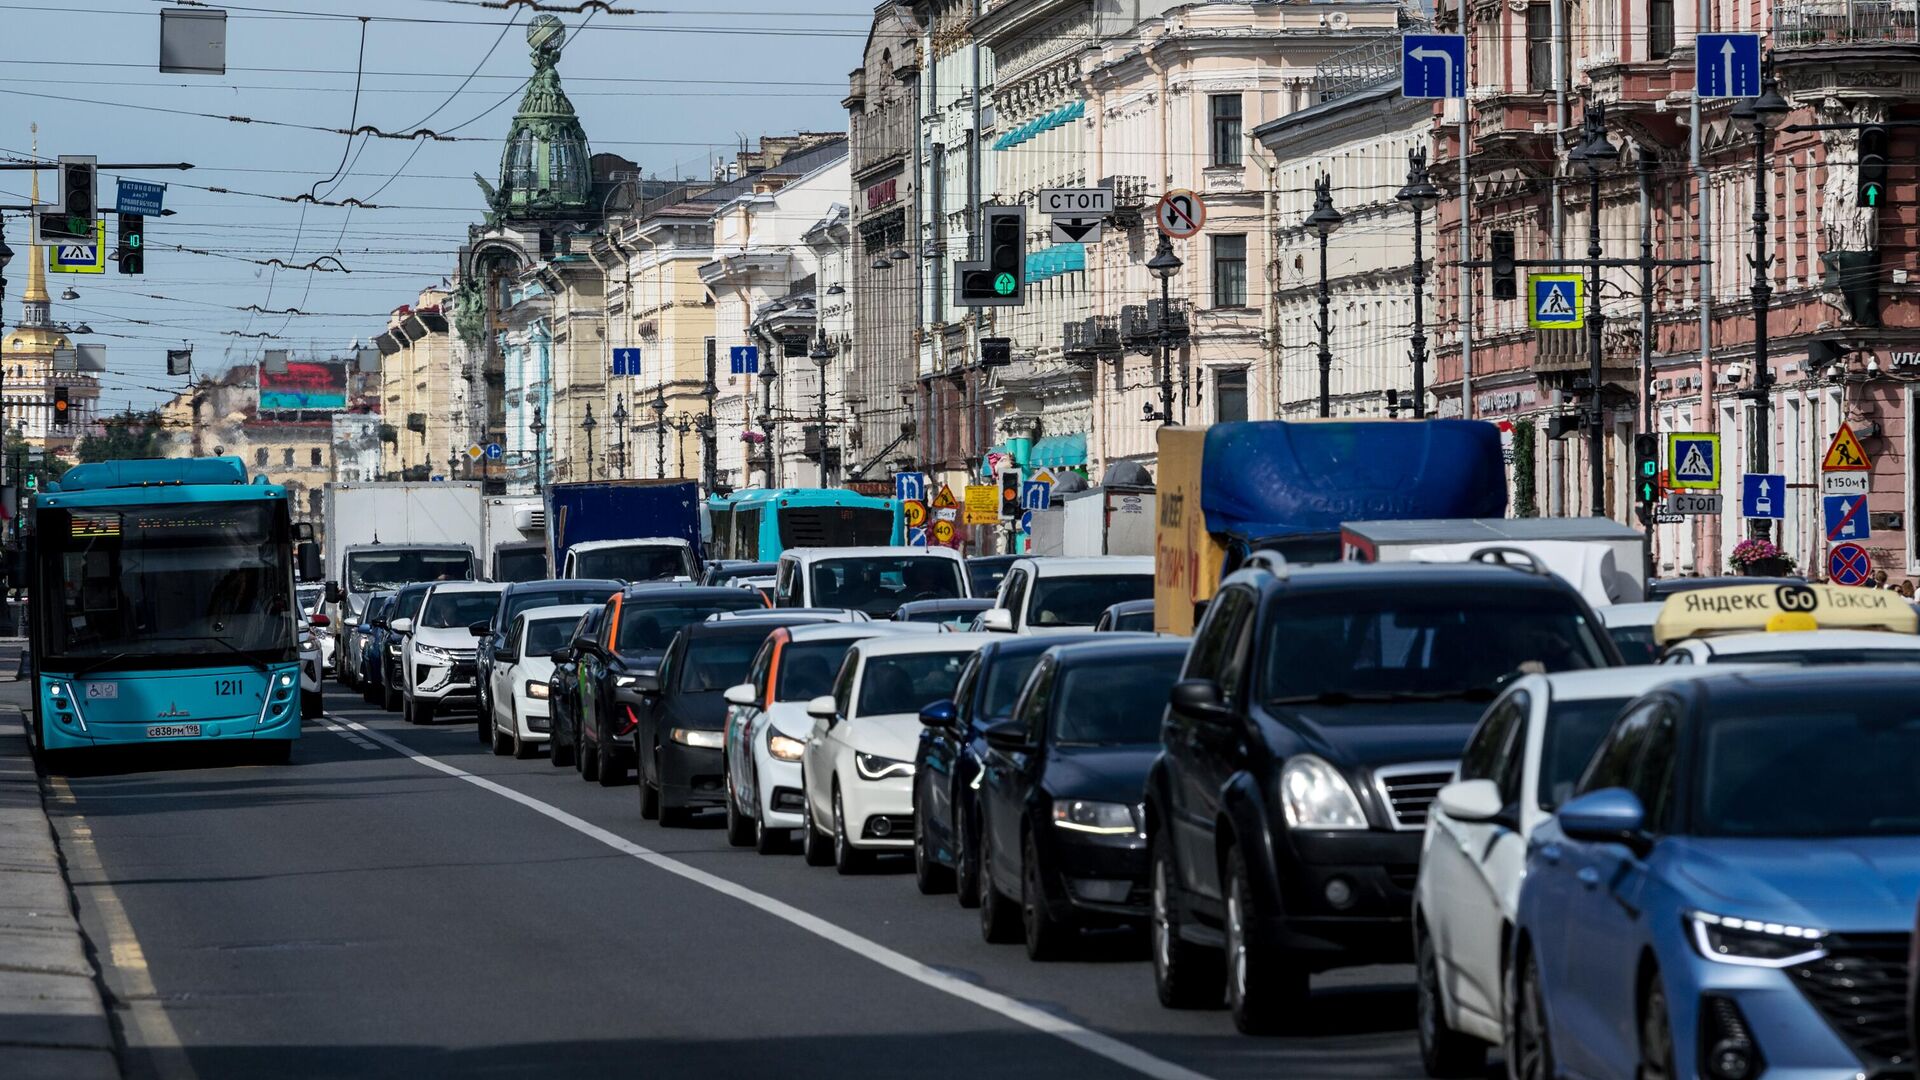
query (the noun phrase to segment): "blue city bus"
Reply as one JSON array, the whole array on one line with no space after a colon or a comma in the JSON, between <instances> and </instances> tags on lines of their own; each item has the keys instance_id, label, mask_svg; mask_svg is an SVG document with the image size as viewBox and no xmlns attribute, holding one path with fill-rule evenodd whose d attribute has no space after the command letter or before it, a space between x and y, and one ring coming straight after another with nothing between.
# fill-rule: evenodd
<instances>
[{"instance_id":1,"label":"blue city bus","mask_svg":"<svg viewBox=\"0 0 1920 1080\"><path fill-rule=\"evenodd\" d=\"M172 742L244 742L265 762L285 762L300 732L301 716L294 591L296 538L285 488L260 477L250 482L241 459L225 458L119 461L77 465L35 499L29 526L30 652L36 686L31 737L45 751ZM310 543L300 545L302 568L318 578L318 550Z\"/></svg>"},{"instance_id":2,"label":"blue city bus","mask_svg":"<svg viewBox=\"0 0 1920 1080\"><path fill-rule=\"evenodd\" d=\"M710 497L707 506L707 553L709 558L772 562L790 548L900 545L904 538L904 527L898 500L837 489L748 489Z\"/></svg>"}]
</instances>

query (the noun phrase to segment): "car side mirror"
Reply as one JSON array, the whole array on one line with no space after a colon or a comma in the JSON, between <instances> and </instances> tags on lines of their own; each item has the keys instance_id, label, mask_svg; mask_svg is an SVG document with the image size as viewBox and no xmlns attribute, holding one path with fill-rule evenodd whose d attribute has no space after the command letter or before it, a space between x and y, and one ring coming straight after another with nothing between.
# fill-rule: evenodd
<instances>
[{"instance_id":1,"label":"car side mirror","mask_svg":"<svg viewBox=\"0 0 1920 1080\"><path fill-rule=\"evenodd\" d=\"M1028 732L1024 722L1011 718L996 722L985 727L982 733L989 745L995 748L1008 751L1021 751L1033 749L1028 739Z\"/></svg>"},{"instance_id":2,"label":"car side mirror","mask_svg":"<svg viewBox=\"0 0 1920 1080\"><path fill-rule=\"evenodd\" d=\"M563 648L554 651L549 654L549 659L556 664L564 664L572 661L573 657L573 651L569 648Z\"/></svg>"},{"instance_id":3,"label":"car side mirror","mask_svg":"<svg viewBox=\"0 0 1920 1080\"><path fill-rule=\"evenodd\" d=\"M410 634L414 627L414 619L407 617L389 620L389 627L393 632L403 635Z\"/></svg>"},{"instance_id":4,"label":"car side mirror","mask_svg":"<svg viewBox=\"0 0 1920 1080\"><path fill-rule=\"evenodd\" d=\"M1169 692L1169 702L1172 709L1178 715L1199 721L1219 725L1230 724L1234 719L1234 711L1222 701L1219 686L1210 679L1186 679L1175 683Z\"/></svg>"},{"instance_id":5,"label":"car side mirror","mask_svg":"<svg viewBox=\"0 0 1920 1080\"><path fill-rule=\"evenodd\" d=\"M324 586L324 596L327 603L334 604L340 603L344 597L337 582L327 581Z\"/></svg>"},{"instance_id":6,"label":"car side mirror","mask_svg":"<svg viewBox=\"0 0 1920 1080\"><path fill-rule=\"evenodd\" d=\"M810 700L806 708L807 714L814 719L823 720L832 723L838 716L837 703L832 695L821 695Z\"/></svg>"},{"instance_id":7,"label":"car side mirror","mask_svg":"<svg viewBox=\"0 0 1920 1080\"><path fill-rule=\"evenodd\" d=\"M467 629L472 636L478 638L485 637L489 633L490 627L490 622L482 620L469 624Z\"/></svg>"},{"instance_id":8,"label":"car side mirror","mask_svg":"<svg viewBox=\"0 0 1920 1080\"><path fill-rule=\"evenodd\" d=\"M360 625L361 621L360 617L352 614L346 614L342 620L343 626L350 630Z\"/></svg>"},{"instance_id":9,"label":"car side mirror","mask_svg":"<svg viewBox=\"0 0 1920 1080\"><path fill-rule=\"evenodd\" d=\"M1587 842L1621 844L1638 851L1646 847L1645 808L1635 794L1625 788L1607 788L1583 795L1564 804L1557 815L1563 832L1570 838Z\"/></svg>"},{"instance_id":10,"label":"car side mirror","mask_svg":"<svg viewBox=\"0 0 1920 1080\"><path fill-rule=\"evenodd\" d=\"M370 621L369 625L377 629L385 629L389 625L388 620L384 617L377 617Z\"/></svg>"},{"instance_id":11,"label":"car side mirror","mask_svg":"<svg viewBox=\"0 0 1920 1080\"><path fill-rule=\"evenodd\" d=\"M929 704L921 709L919 715L920 722L927 727L942 730L953 730L957 725L958 715L956 703L949 699L943 699Z\"/></svg>"},{"instance_id":12,"label":"car side mirror","mask_svg":"<svg viewBox=\"0 0 1920 1080\"><path fill-rule=\"evenodd\" d=\"M315 613L310 616L310 624L315 627L325 627L330 626L332 621L330 617L323 613Z\"/></svg>"},{"instance_id":13,"label":"car side mirror","mask_svg":"<svg viewBox=\"0 0 1920 1080\"><path fill-rule=\"evenodd\" d=\"M981 617L981 626L984 631L1007 633L1013 632L1014 628L1012 612L1003 608L993 608L983 613Z\"/></svg>"},{"instance_id":14,"label":"car side mirror","mask_svg":"<svg viewBox=\"0 0 1920 1080\"><path fill-rule=\"evenodd\" d=\"M723 698L727 704L742 707L754 707L758 702L756 688L750 683L743 683L729 687L724 691Z\"/></svg>"},{"instance_id":15,"label":"car side mirror","mask_svg":"<svg viewBox=\"0 0 1920 1080\"><path fill-rule=\"evenodd\" d=\"M1496 782L1486 779L1455 781L1441 788L1436 797L1440 810L1455 821L1466 823L1490 823L1498 821L1506 808Z\"/></svg>"}]
</instances>

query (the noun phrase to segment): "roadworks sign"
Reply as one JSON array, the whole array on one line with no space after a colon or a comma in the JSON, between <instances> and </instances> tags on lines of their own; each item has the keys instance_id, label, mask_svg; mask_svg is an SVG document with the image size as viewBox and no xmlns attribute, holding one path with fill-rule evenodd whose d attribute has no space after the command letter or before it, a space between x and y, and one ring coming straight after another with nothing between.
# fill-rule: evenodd
<instances>
[{"instance_id":1,"label":"roadworks sign","mask_svg":"<svg viewBox=\"0 0 1920 1080\"><path fill-rule=\"evenodd\" d=\"M1871 470L1871 463L1859 440L1849 425L1843 423L1830 443L1821 466L1823 471L1850 471L1863 472Z\"/></svg>"}]
</instances>

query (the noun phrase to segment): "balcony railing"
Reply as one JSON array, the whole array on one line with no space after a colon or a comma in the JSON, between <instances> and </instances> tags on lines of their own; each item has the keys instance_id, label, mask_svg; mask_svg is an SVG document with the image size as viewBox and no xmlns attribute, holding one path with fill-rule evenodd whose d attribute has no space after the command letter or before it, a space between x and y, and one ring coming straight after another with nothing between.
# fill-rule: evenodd
<instances>
[{"instance_id":1,"label":"balcony railing","mask_svg":"<svg viewBox=\"0 0 1920 1080\"><path fill-rule=\"evenodd\" d=\"M1121 350L1119 320L1113 316L1095 316L1087 319L1067 322L1063 327L1063 356L1089 358L1103 355L1117 355Z\"/></svg>"},{"instance_id":2,"label":"balcony railing","mask_svg":"<svg viewBox=\"0 0 1920 1080\"><path fill-rule=\"evenodd\" d=\"M1787 0L1774 6L1773 46L1783 49L1863 43L1920 43L1919 0Z\"/></svg>"},{"instance_id":3,"label":"balcony railing","mask_svg":"<svg viewBox=\"0 0 1920 1080\"><path fill-rule=\"evenodd\" d=\"M1162 301L1155 299L1144 305L1127 305L1122 308L1117 336L1128 346L1150 346L1158 343L1162 328ZM1189 314L1192 305L1187 299L1175 299L1167 310L1165 331L1177 341L1189 335Z\"/></svg>"}]
</instances>

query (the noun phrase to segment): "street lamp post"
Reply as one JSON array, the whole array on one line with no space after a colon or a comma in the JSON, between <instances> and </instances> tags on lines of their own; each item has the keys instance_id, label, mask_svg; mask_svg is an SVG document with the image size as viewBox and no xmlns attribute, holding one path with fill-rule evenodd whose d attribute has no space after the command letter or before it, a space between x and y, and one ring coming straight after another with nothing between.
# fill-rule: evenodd
<instances>
[{"instance_id":1,"label":"street lamp post","mask_svg":"<svg viewBox=\"0 0 1920 1080\"><path fill-rule=\"evenodd\" d=\"M1600 227L1601 207L1601 173L1606 166L1619 158L1621 152L1608 138L1605 126L1604 105L1591 102L1586 108L1583 119L1583 142L1569 154L1569 158L1582 164L1589 178L1589 198L1587 320L1590 383L1587 420L1589 437L1590 511L1594 517L1607 517L1605 494L1605 437L1602 408L1603 368L1603 318L1599 303L1601 263L1603 252Z\"/></svg>"},{"instance_id":2,"label":"street lamp post","mask_svg":"<svg viewBox=\"0 0 1920 1080\"><path fill-rule=\"evenodd\" d=\"M1733 119L1751 122L1754 142L1754 192L1752 216L1753 252L1748 258L1753 274L1751 290L1755 340L1754 377L1751 388L1740 395L1752 399L1755 408L1753 434L1749 441L1749 471L1756 474L1769 472L1772 429L1770 424L1772 375L1769 364L1769 317L1771 292L1770 214L1766 178L1770 124L1792 110L1791 105L1779 92L1770 54L1764 69L1761 95L1756 98L1746 99L1733 111ZM1769 519L1749 518L1750 534L1757 539L1766 539L1771 531Z\"/></svg>"},{"instance_id":3,"label":"street lamp post","mask_svg":"<svg viewBox=\"0 0 1920 1080\"><path fill-rule=\"evenodd\" d=\"M1158 329L1159 342L1161 349L1161 408L1157 418L1162 425L1170 424L1173 415L1171 351L1173 338L1171 326L1170 278L1181 269L1183 263L1174 253L1170 238L1163 233L1153 257L1146 264L1150 273L1160 281L1162 300Z\"/></svg>"},{"instance_id":4,"label":"street lamp post","mask_svg":"<svg viewBox=\"0 0 1920 1080\"><path fill-rule=\"evenodd\" d=\"M669 405L664 396L664 386L649 405L655 416L657 451L657 477L665 479L665 453L666 413Z\"/></svg>"},{"instance_id":5,"label":"street lamp post","mask_svg":"<svg viewBox=\"0 0 1920 1080\"><path fill-rule=\"evenodd\" d=\"M818 484L822 489L828 486L827 408L826 393L826 370L833 356L822 327L818 332L809 357L816 366L818 373L818 413L817 418Z\"/></svg>"},{"instance_id":6,"label":"street lamp post","mask_svg":"<svg viewBox=\"0 0 1920 1080\"><path fill-rule=\"evenodd\" d=\"M616 407L611 417L616 425L616 456L621 478L625 478L627 474L627 427L629 415L624 403L624 393L616 397Z\"/></svg>"},{"instance_id":7,"label":"street lamp post","mask_svg":"<svg viewBox=\"0 0 1920 1080\"><path fill-rule=\"evenodd\" d=\"M685 462L686 440L687 434L698 426L700 420L691 414L685 412L677 414L671 425L674 431L678 433L677 445L678 473L683 478L686 474ZM662 473L665 467L662 462Z\"/></svg>"},{"instance_id":8,"label":"street lamp post","mask_svg":"<svg viewBox=\"0 0 1920 1080\"><path fill-rule=\"evenodd\" d=\"M4 218L0 216L0 329L4 326L4 302L6 283L4 274L14 255L14 251L7 244L4 237ZM0 482L7 478L4 455L0 455ZM4 386L4 367L0 365L0 386ZM19 484L19 469L12 472L13 481ZM0 416L0 424L4 424L4 416Z\"/></svg>"},{"instance_id":9,"label":"street lamp post","mask_svg":"<svg viewBox=\"0 0 1920 1080\"><path fill-rule=\"evenodd\" d=\"M1413 307L1414 319L1411 357L1413 372L1413 415L1417 420L1425 417L1425 383L1424 368L1427 361L1427 341L1424 331L1424 290L1427 280L1423 249L1423 214L1435 207L1443 195L1431 182L1427 166L1427 148L1423 145L1409 150L1408 180L1396 197L1413 211Z\"/></svg>"},{"instance_id":10,"label":"street lamp post","mask_svg":"<svg viewBox=\"0 0 1920 1080\"><path fill-rule=\"evenodd\" d=\"M544 491L544 432L546 428L541 407L535 406L533 416L533 420L528 429L534 437L535 474L534 479L534 486L536 494Z\"/></svg>"},{"instance_id":11,"label":"street lamp post","mask_svg":"<svg viewBox=\"0 0 1920 1080\"><path fill-rule=\"evenodd\" d=\"M1330 176L1322 175L1315 183L1315 204L1305 223L1319 238L1319 277L1318 296L1319 318L1319 348L1318 352L1319 384L1318 415L1323 418L1330 417L1331 380L1330 376L1332 360L1329 341L1330 324L1329 307L1328 256L1329 238L1341 225L1344 219L1332 205Z\"/></svg>"},{"instance_id":12,"label":"street lamp post","mask_svg":"<svg viewBox=\"0 0 1920 1080\"><path fill-rule=\"evenodd\" d=\"M702 476L705 493L712 495L718 486L717 455L717 423L714 409L718 392L716 382L716 350L711 338L707 344L704 380L701 391L705 407L704 415L700 419L702 442Z\"/></svg>"},{"instance_id":13,"label":"street lamp post","mask_svg":"<svg viewBox=\"0 0 1920 1080\"><path fill-rule=\"evenodd\" d=\"M759 419L759 425L764 437L763 445L767 456L767 486L771 488L780 486L777 449L774 444L773 435L775 420L773 412L773 386L779 375L770 354L762 362L759 374L763 381L764 391L763 411Z\"/></svg>"},{"instance_id":14,"label":"street lamp post","mask_svg":"<svg viewBox=\"0 0 1920 1080\"><path fill-rule=\"evenodd\" d=\"M592 402L587 402L585 410L585 415L581 425L586 437L587 445L587 461L588 481L595 480L594 463L594 452L593 433L597 426L592 409Z\"/></svg>"}]
</instances>

